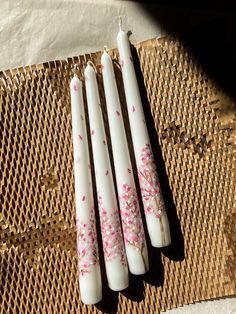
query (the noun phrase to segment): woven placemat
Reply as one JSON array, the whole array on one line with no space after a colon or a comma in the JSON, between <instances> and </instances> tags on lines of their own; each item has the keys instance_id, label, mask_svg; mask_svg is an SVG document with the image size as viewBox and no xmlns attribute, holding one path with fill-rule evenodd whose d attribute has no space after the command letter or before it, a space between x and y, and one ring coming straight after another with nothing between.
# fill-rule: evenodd
<instances>
[{"instance_id":1,"label":"woven placemat","mask_svg":"<svg viewBox=\"0 0 236 314\"><path fill-rule=\"evenodd\" d=\"M235 271L236 267L235 230L236 221L235 200L235 151L236 135L235 103L211 81L181 42L171 37L148 41L133 47L134 63L137 71L143 103L171 226L172 246L162 250L150 248L151 271L144 276L130 276L130 287L122 293L111 292L104 282L104 300L96 306L85 306L80 302L79 292L76 247L74 185L69 84L74 63L78 65L81 79L85 62L90 59L96 64L105 120L107 121L100 66L101 52L38 65L1 72L0 103L0 239L0 313L102 313L153 313L201 300L236 294ZM117 81L126 121L125 102L117 50L112 51ZM126 122L128 138L130 138L129 128Z\"/></svg>"}]
</instances>

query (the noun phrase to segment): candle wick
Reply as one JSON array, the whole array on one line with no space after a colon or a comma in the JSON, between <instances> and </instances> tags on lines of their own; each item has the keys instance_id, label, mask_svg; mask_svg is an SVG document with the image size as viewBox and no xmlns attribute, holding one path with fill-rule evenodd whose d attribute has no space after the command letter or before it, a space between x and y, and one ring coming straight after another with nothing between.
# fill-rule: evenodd
<instances>
[{"instance_id":1,"label":"candle wick","mask_svg":"<svg viewBox=\"0 0 236 314\"><path fill-rule=\"evenodd\" d=\"M74 74L74 77L77 77L77 72L76 74L77 69L77 65L75 63L73 69L74 70L72 70Z\"/></svg>"},{"instance_id":2,"label":"candle wick","mask_svg":"<svg viewBox=\"0 0 236 314\"><path fill-rule=\"evenodd\" d=\"M104 46L104 51L108 53L109 51L108 47L105 45Z\"/></svg>"},{"instance_id":3,"label":"candle wick","mask_svg":"<svg viewBox=\"0 0 236 314\"><path fill-rule=\"evenodd\" d=\"M87 60L87 65L88 65L92 66L95 72L97 73L97 71L96 67L93 62L89 60L88 62Z\"/></svg>"},{"instance_id":4,"label":"candle wick","mask_svg":"<svg viewBox=\"0 0 236 314\"><path fill-rule=\"evenodd\" d=\"M121 32L122 28L122 18L123 17L119 16L119 29Z\"/></svg>"}]
</instances>

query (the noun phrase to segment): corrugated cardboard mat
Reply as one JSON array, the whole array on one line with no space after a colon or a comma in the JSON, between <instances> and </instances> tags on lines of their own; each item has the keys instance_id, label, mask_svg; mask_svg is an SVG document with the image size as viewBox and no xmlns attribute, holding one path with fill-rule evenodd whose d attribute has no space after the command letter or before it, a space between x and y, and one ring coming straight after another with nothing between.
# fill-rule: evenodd
<instances>
[{"instance_id":1,"label":"corrugated cardboard mat","mask_svg":"<svg viewBox=\"0 0 236 314\"><path fill-rule=\"evenodd\" d=\"M1 72L0 99L0 273L0 313L64 313L153 313L201 300L232 295L236 293L235 271L236 267L235 227L236 223L235 196L235 155L236 133L235 103L209 78L180 41L170 37L148 41L133 47L134 62L139 80L143 103L171 227L172 245L162 250L150 248L150 272L143 276L130 276L130 288L118 294L109 290L104 278L104 300L96 306L86 306L81 303L79 293L76 245L74 184L69 84L74 64L78 64L79 76L83 80L84 63L91 59L96 65L105 121L107 121L100 66L101 52L38 65ZM117 81L126 122L125 101L117 50L112 50ZM129 127L127 123L127 135L130 139Z\"/></svg>"}]
</instances>

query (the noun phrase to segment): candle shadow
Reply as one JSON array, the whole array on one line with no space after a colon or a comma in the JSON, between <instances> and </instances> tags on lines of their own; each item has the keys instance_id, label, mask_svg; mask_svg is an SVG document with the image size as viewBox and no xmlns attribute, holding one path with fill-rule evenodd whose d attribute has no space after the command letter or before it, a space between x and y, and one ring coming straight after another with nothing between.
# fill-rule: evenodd
<instances>
[{"instance_id":1,"label":"candle shadow","mask_svg":"<svg viewBox=\"0 0 236 314\"><path fill-rule=\"evenodd\" d=\"M218 87L235 100L236 98L236 93L234 77L236 68L236 35L235 37L236 12L228 2L227 5L222 1L216 1L213 5L209 5L209 1L198 1L180 2L164 3L150 3L153 1L142 1L140 6L150 20L156 23L161 31L161 33L170 34L180 39L199 63L206 74L217 83Z\"/></svg>"},{"instance_id":2,"label":"candle shadow","mask_svg":"<svg viewBox=\"0 0 236 314\"><path fill-rule=\"evenodd\" d=\"M131 301L139 302L143 300L145 296L145 291L143 281L144 280L143 276L139 276L129 273L129 287L121 292L121 294L125 296L127 298L133 300Z\"/></svg>"},{"instance_id":3,"label":"candle shadow","mask_svg":"<svg viewBox=\"0 0 236 314\"><path fill-rule=\"evenodd\" d=\"M171 244L164 248L157 250L162 252L165 256L174 261L183 261L185 256L184 255L184 240L179 219L177 213L176 207L174 203L173 197L169 182L161 149L159 142L154 120L151 111L151 107L149 102L142 72L138 55L135 47L131 45L132 56L133 60L138 83L142 102L142 104L146 104L143 107L146 120L152 148L154 157L157 167L160 183L162 190L163 196L165 203L170 226L171 238Z\"/></svg>"}]
</instances>

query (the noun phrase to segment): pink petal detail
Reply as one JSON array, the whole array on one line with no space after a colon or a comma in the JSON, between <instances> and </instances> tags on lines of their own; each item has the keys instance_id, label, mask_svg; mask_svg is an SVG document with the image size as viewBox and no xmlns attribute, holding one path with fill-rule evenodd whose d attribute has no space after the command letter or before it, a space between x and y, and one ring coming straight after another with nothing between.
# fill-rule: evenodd
<instances>
[{"instance_id":1,"label":"pink petal detail","mask_svg":"<svg viewBox=\"0 0 236 314\"><path fill-rule=\"evenodd\" d=\"M144 209L147 215L153 213L158 219L162 215L165 210L165 207L161 192L160 185L157 174L156 169L155 163L152 151L150 144L146 144L141 150L141 158L142 162L138 170L138 174L140 185L143 201Z\"/></svg>"},{"instance_id":2,"label":"pink petal detail","mask_svg":"<svg viewBox=\"0 0 236 314\"><path fill-rule=\"evenodd\" d=\"M118 111L116 111L117 116L120 116L120 112Z\"/></svg>"},{"instance_id":3,"label":"pink petal detail","mask_svg":"<svg viewBox=\"0 0 236 314\"><path fill-rule=\"evenodd\" d=\"M122 239L122 235L120 226L119 215L117 208L112 212L107 212L103 202L103 198L98 193L98 199L99 211L101 215L100 218L101 232L103 239L103 244L105 261L109 261L119 256L123 266L127 266L126 261Z\"/></svg>"},{"instance_id":4,"label":"pink petal detail","mask_svg":"<svg viewBox=\"0 0 236 314\"><path fill-rule=\"evenodd\" d=\"M85 201L86 198L85 195L82 197L82 201Z\"/></svg>"},{"instance_id":5,"label":"pink petal detail","mask_svg":"<svg viewBox=\"0 0 236 314\"><path fill-rule=\"evenodd\" d=\"M136 109L135 106L132 106L132 112L135 112Z\"/></svg>"},{"instance_id":6,"label":"pink petal detail","mask_svg":"<svg viewBox=\"0 0 236 314\"><path fill-rule=\"evenodd\" d=\"M73 87L74 91L78 91L78 89L75 83Z\"/></svg>"}]
</instances>

